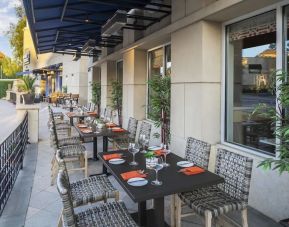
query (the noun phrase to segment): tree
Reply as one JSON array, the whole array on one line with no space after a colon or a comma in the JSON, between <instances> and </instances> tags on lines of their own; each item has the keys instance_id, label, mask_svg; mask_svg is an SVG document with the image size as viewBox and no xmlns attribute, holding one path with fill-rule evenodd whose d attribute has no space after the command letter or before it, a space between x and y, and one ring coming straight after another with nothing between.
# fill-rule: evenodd
<instances>
[{"instance_id":1,"label":"tree","mask_svg":"<svg viewBox=\"0 0 289 227\"><path fill-rule=\"evenodd\" d=\"M25 28L26 24L26 18L24 12L24 8L23 10L22 6L15 6L16 14L18 20L16 24L12 23L10 23L9 29L6 34L7 34L12 50L13 48L13 53L15 60L18 65L22 67L23 59L23 29Z\"/></svg>"},{"instance_id":2,"label":"tree","mask_svg":"<svg viewBox=\"0 0 289 227\"><path fill-rule=\"evenodd\" d=\"M0 63L2 66L2 70L3 74L5 77L14 78L16 77L16 73L22 70L22 66L17 63L17 62L6 56L0 61Z\"/></svg>"},{"instance_id":3,"label":"tree","mask_svg":"<svg viewBox=\"0 0 289 227\"><path fill-rule=\"evenodd\" d=\"M112 84L112 94L111 98L112 106L113 110L116 110L117 112L118 117L119 125L122 126L122 85L121 83L117 81L113 81Z\"/></svg>"},{"instance_id":4,"label":"tree","mask_svg":"<svg viewBox=\"0 0 289 227\"><path fill-rule=\"evenodd\" d=\"M148 82L150 93L149 111L148 115L151 120L153 120L155 126L161 128L161 139L162 143L167 144L170 142L170 111L171 89L171 80L169 76L164 76L154 75ZM156 134L155 134L155 136L160 136Z\"/></svg>"}]
</instances>

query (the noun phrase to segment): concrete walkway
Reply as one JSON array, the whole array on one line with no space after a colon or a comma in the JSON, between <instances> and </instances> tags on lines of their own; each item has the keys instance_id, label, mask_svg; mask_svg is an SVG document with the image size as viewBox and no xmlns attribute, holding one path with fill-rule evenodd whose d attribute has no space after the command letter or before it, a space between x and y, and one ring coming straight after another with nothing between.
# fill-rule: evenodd
<instances>
[{"instance_id":1,"label":"concrete walkway","mask_svg":"<svg viewBox=\"0 0 289 227\"><path fill-rule=\"evenodd\" d=\"M56 227L62 205L57 191L56 186L50 186L50 162L54 153L49 141L49 132L47 127L48 113L47 107L43 105L40 111L40 140L38 144L39 145L29 146L27 150L24 165L24 169L20 173L9 200L3 214L0 218L0 227L19 227L24 225L26 227ZM250 207L248 216L250 227L276 227L280 226L277 223L263 215ZM115 186L120 190L120 197L125 203L130 212L137 212L137 206L126 194L111 175L110 179ZM190 217L183 220L182 226L187 227L197 227L204 226L202 218L196 217ZM97 173L101 173L101 163L92 161L89 164L89 174ZM169 197L166 198L165 213L165 217L168 223L169 221L170 214L169 207ZM83 173L76 173L71 178L71 180L83 178ZM90 156L92 156L92 145L87 142L86 146ZM240 213L232 214L236 222L240 223ZM99 141L99 145L101 146L101 141ZM98 150L102 150L100 146Z\"/></svg>"}]
</instances>

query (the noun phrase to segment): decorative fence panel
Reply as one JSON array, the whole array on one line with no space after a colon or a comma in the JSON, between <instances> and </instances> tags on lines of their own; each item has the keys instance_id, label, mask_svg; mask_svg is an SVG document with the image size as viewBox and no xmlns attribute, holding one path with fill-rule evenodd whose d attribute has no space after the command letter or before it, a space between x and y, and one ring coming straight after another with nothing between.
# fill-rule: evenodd
<instances>
[{"instance_id":1,"label":"decorative fence panel","mask_svg":"<svg viewBox=\"0 0 289 227\"><path fill-rule=\"evenodd\" d=\"M0 144L0 215L2 214L3 210L11 192L20 170L23 166L23 161L26 145L28 141L28 115L27 112L23 120L17 128Z\"/></svg>"}]
</instances>

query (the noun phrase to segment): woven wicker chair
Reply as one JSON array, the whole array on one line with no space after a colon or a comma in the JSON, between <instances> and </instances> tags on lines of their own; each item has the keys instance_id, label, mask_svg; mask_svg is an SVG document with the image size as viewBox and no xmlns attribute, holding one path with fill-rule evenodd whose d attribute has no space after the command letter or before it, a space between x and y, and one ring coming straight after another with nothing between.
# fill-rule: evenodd
<instances>
[{"instance_id":1,"label":"woven wicker chair","mask_svg":"<svg viewBox=\"0 0 289 227\"><path fill-rule=\"evenodd\" d=\"M67 161L72 162L79 162L80 166L80 168L72 168L68 170L70 171L84 171L85 177L87 177L88 173L87 174L88 168L87 170L88 165L87 154L85 146L84 146L80 143L80 139L78 137L74 137L61 139L59 141L58 137L57 132L54 127L53 127L51 131L51 135L52 145L54 149L55 153L51 162L51 185L53 185L55 181L57 174L58 170L58 166L56 163L56 154L57 150L61 150L63 156Z\"/></svg>"},{"instance_id":2,"label":"woven wicker chair","mask_svg":"<svg viewBox=\"0 0 289 227\"><path fill-rule=\"evenodd\" d=\"M190 137L187 138L185 153L185 157L188 161L192 162L196 165L201 167L205 169L208 169L211 146L210 144L200 140ZM187 214L182 214L182 207L186 207L186 204L179 201L179 197L177 195L173 195L172 197L171 210L172 211L171 216L171 222L174 223L175 221L177 226L180 226L181 220L182 217L186 217L194 214L193 212L185 213Z\"/></svg>"},{"instance_id":3,"label":"woven wicker chair","mask_svg":"<svg viewBox=\"0 0 289 227\"><path fill-rule=\"evenodd\" d=\"M59 221L59 226L72 227L85 227L89 226L100 227L107 227L105 226L114 227L136 227L137 225L128 212L123 202L114 202L100 203L91 207L83 209L79 213L75 212L73 204L72 192L70 186L70 185L64 172L62 170L58 172L57 183L57 188L62 200L63 207L63 211Z\"/></svg>"},{"instance_id":4,"label":"woven wicker chair","mask_svg":"<svg viewBox=\"0 0 289 227\"><path fill-rule=\"evenodd\" d=\"M180 200L190 207L197 214L205 217L205 227L212 227L212 218L217 218L222 215L226 214L233 211L241 211L242 215L242 227L248 227L247 214L247 209L252 167L253 162L250 158L222 149L218 149L218 152L216 162L215 173L224 178L225 182L215 186L206 187L194 190L193 191L179 194L178 206L180 206ZM181 223L177 223L178 226Z\"/></svg>"},{"instance_id":5,"label":"woven wicker chair","mask_svg":"<svg viewBox=\"0 0 289 227\"><path fill-rule=\"evenodd\" d=\"M73 200L73 206L76 207L100 201L106 201L110 198L114 198L117 202L119 199L119 192L113 187L106 174L86 178L70 183L65 161L63 160L61 149L56 154L56 159L59 169L64 171L65 176L67 181L69 182L69 186L71 191L71 195Z\"/></svg>"},{"instance_id":6,"label":"woven wicker chair","mask_svg":"<svg viewBox=\"0 0 289 227\"><path fill-rule=\"evenodd\" d=\"M130 117L128 123L127 132L128 130L129 134L113 138L112 140L113 144L113 147L119 149L119 150L123 150L128 148L128 144L132 142L135 142L136 138L136 134L137 130L138 120L137 120L134 118Z\"/></svg>"}]
</instances>

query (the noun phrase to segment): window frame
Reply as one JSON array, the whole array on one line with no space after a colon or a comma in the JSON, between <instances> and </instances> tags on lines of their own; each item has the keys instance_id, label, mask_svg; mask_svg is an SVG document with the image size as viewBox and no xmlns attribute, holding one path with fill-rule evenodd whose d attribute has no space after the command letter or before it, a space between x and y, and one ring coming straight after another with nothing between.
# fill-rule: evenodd
<instances>
[{"instance_id":1,"label":"window frame","mask_svg":"<svg viewBox=\"0 0 289 227\"><path fill-rule=\"evenodd\" d=\"M227 54L226 56L227 48L227 36L226 27L231 24L268 12L274 10L276 11L276 69L284 69L284 42L285 44L284 35L284 25L283 27L284 10L283 10L285 6L289 5L289 0L283 1L258 10L252 12L225 22L222 25L222 53L221 92L221 120L220 118L221 126L221 144L250 154L264 158L273 157L278 158L278 152L275 152L275 155L271 155L261 151L263 150L247 147L240 144L231 143L226 140L226 121L227 111L226 98L227 92L226 88L227 78ZM278 97L278 91L275 96Z\"/></svg>"},{"instance_id":2,"label":"window frame","mask_svg":"<svg viewBox=\"0 0 289 227\"><path fill-rule=\"evenodd\" d=\"M153 51L158 49L162 49L163 55L163 60L164 72L161 76L163 77L166 71L166 47L171 46L171 42L168 42L150 49L147 50L147 81L149 80L150 76L150 53ZM145 107L146 115L146 119L149 120L151 119L148 116L149 95L149 87L147 83L146 84L146 109Z\"/></svg>"}]
</instances>

